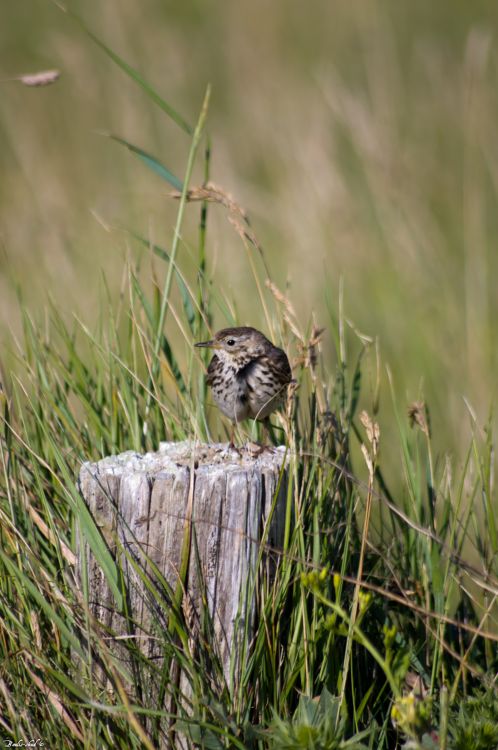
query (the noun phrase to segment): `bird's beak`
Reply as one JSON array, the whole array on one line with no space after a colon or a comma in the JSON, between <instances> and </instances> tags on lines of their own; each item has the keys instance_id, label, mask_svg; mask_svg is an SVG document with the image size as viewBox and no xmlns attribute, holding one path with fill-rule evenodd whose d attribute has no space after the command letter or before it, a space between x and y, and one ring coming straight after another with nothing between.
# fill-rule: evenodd
<instances>
[{"instance_id":1,"label":"bird's beak","mask_svg":"<svg viewBox=\"0 0 498 750\"><path fill-rule=\"evenodd\" d=\"M197 347L204 348L216 347L218 343L214 340L207 340L209 341L195 343L196 348Z\"/></svg>"}]
</instances>

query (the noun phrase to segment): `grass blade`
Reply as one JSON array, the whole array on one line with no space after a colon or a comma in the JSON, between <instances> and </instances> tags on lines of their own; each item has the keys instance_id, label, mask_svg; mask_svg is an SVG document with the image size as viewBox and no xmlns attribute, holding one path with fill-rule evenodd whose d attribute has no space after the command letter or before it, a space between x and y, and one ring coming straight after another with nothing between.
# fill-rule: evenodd
<instances>
[{"instance_id":1,"label":"grass blade","mask_svg":"<svg viewBox=\"0 0 498 750\"><path fill-rule=\"evenodd\" d=\"M62 10L73 18L98 47L119 67L131 78L136 82L155 104L161 108L181 129L189 135L193 135L193 129L181 115L168 103L159 95L151 85L146 82L139 72L126 62L116 53L112 50L92 32L78 15L59 2L54 3Z\"/></svg>"},{"instance_id":2,"label":"grass blade","mask_svg":"<svg viewBox=\"0 0 498 750\"><path fill-rule=\"evenodd\" d=\"M157 159L142 149L132 144L121 137L114 134L108 133L108 137L123 145L138 156L148 167L177 190L182 191L183 185L180 179L178 178Z\"/></svg>"}]
</instances>

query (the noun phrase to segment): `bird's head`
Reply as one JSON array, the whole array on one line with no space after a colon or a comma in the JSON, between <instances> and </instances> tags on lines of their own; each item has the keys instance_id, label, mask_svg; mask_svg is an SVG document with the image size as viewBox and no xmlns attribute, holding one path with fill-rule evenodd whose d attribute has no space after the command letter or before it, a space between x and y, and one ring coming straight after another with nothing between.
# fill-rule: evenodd
<instances>
[{"instance_id":1,"label":"bird's head","mask_svg":"<svg viewBox=\"0 0 498 750\"><path fill-rule=\"evenodd\" d=\"M212 339L204 342L195 343L195 347L202 347L214 349L218 357L223 360L229 362L233 362L240 366L263 354L266 348L270 343L263 334L251 327L236 327L219 330Z\"/></svg>"}]
</instances>

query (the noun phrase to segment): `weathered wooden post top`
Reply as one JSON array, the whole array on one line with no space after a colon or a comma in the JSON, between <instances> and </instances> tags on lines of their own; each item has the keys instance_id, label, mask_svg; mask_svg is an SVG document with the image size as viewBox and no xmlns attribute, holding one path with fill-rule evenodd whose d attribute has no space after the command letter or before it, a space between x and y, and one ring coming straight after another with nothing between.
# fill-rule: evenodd
<instances>
[{"instance_id":1,"label":"weathered wooden post top","mask_svg":"<svg viewBox=\"0 0 498 750\"><path fill-rule=\"evenodd\" d=\"M109 548L124 569L133 621L143 631L143 651L153 654L154 644L147 642L151 615L144 592L143 576L137 574L137 566L146 571L154 565L174 591L177 587L185 554L185 538L190 546L186 576L181 584L193 610L200 607L201 589L207 602L224 671L228 677L230 661L236 658L239 621L250 631L257 613L254 592L246 583L256 576L262 541L266 549L275 550L282 544L286 507L286 451L284 447L266 449L256 456L247 447L238 451L225 444L203 444L186 441L178 443L162 443L158 452L141 455L131 451L82 466L80 474L81 493ZM82 558L86 560L90 606L97 619L114 633L121 633L127 624L117 613L111 590L103 572L87 546L85 559L79 551L81 575ZM266 558L266 572L272 567Z\"/></svg>"}]
</instances>

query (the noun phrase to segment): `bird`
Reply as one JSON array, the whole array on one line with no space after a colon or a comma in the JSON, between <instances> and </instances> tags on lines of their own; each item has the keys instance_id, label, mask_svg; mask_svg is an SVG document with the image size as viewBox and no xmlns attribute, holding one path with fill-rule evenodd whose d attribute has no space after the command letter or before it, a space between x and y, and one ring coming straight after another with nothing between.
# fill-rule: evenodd
<instances>
[{"instance_id":1,"label":"bird","mask_svg":"<svg viewBox=\"0 0 498 750\"><path fill-rule=\"evenodd\" d=\"M232 421L230 446L234 448L234 434L236 425L246 419L262 420L267 435L269 426L269 415L281 405L285 398L287 387L292 381L291 369L287 355L283 350L277 347L260 331L250 326L224 328L218 331L211 340L196 343L195 347L210 348L215 352L208 366L206 384L211 387L214 400L221 412Z\"/></svg>"}]
</instances>

